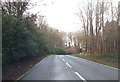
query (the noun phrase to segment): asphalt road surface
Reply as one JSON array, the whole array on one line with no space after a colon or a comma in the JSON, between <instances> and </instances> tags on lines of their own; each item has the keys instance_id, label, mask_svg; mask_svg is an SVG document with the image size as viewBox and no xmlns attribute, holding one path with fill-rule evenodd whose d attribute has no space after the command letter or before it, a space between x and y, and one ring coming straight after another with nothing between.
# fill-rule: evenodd
<instances>
[{"instance_id":1,"label":"asphalt road surface","mask_svg":"<svg viewBox=\"0 0 120 82\"><path fill-rule=\"evenodd\" d=\"M90 61L80 58L68 55L52 55L50 56L49 56L45 58L33 67L21 80L81 80L85 82L88 80L118 80L118 69L111 67L100 64Z\"/></svg>"}]
</instances>

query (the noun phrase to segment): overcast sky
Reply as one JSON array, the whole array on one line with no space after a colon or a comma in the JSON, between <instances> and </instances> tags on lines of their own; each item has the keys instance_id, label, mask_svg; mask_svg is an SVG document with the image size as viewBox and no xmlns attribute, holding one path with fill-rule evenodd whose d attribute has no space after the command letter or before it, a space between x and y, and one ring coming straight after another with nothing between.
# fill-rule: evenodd
<instances>
[{"instance_id":1,"label":"overcast sky","mask_svg":"<svg viewBox=\"0 0 120 82\"><path fill-rule=\"evenodd\" d=\"M35 13L40 12L40 14L45 16L47 21L49 25L50 26L54 28L56 28L62 31L69 32L74 32L80 30L81 26L81 25L78 19L77 15L75 15L77 11L78 5L79 3L81 7L82 6L86 4L88 0L43 0L42 2L39 0L34 0L34 2L36 2L38 3L34 5L36 5L35 8L31 9L30 11L31 13ZM117 2L120 0L114 0ZM46 6L44 5L40 5L42 4L46 4ZM33 2L33 0L31 1Z\"/></svg>"}]
</instances>

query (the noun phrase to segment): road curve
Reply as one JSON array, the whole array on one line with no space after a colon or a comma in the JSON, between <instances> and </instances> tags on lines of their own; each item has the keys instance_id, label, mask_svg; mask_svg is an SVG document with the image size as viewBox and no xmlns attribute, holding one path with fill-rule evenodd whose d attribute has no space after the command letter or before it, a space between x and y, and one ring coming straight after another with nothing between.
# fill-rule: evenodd
<instances>
[{"instance_id":1,"label":"road curve","mask_svg":"<svg viewBox=\"0 0 120 82\"><path fill-rule=\"evenodd\" d=\"M118 80L118 69L113 68L108 66L103 66L105 65L100 64L90 61L80 58L68 55L53 55L49 56L45 58L33 67L21 80L80 80L86 82L88 80Z\"/></svg>"}]
</instances>

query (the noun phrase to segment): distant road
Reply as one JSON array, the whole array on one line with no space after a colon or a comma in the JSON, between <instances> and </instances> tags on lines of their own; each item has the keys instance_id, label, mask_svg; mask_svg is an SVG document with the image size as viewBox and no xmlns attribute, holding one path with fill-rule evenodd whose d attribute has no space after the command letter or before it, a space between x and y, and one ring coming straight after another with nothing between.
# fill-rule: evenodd
<instances>
[{"instance_id":1,"label":"distant road","mask_svg":"<svg viewBox=\"0 0 120 82\"><path fill-rule=\"evenodd\" d=\"M105 66L101 64L100 64L90 61L80 58L68 55L52 55L50 56L49 56L45 58L34 67L31 69L29 73L24 76L21 80L81 80L85 82L88 80L118 80L118 69L112 68L114 67Z\"/></svg>"}]
</instances>

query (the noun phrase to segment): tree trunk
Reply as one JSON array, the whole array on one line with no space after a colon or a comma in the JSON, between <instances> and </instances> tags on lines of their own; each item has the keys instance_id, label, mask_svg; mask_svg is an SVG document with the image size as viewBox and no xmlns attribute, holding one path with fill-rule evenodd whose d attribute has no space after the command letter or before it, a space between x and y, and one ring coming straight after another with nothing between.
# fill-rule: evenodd
<instances>
[{"instance_id":1,"label":"tree trunk","mask_svg":"<svg viewBox=\"0 0 120 82\"><path fill-rule=\"evenodd\" d=\"M105 41L104 32L104 28L105 30L104 25L104 2L102 2L102 8L101 6L102 10L101 13L102 11L102 26L103 30L102 41L102 55L104 55L104 39Z\"/></svg>"}]
</instances>

